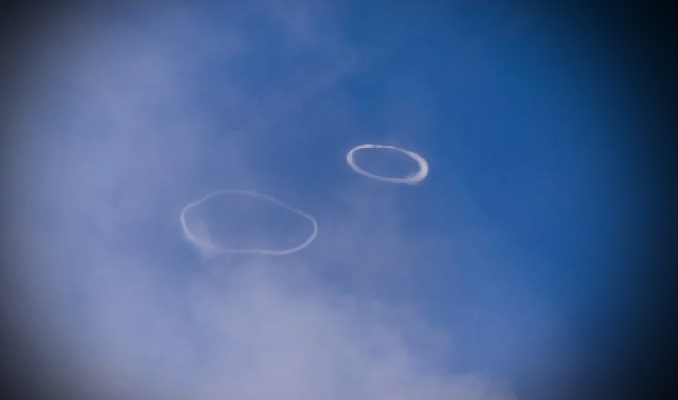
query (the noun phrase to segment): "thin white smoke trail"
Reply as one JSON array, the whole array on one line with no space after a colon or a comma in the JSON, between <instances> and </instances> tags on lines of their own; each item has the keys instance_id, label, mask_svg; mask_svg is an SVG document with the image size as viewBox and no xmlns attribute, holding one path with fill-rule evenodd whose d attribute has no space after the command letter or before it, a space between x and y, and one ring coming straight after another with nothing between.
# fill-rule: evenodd
<instances>
[{"instance_id":1,"label":"thin white smoke trail","mask_svg":"<svg viewBox=\"0 0 678 400\"><path fill-rule=\"evenodd\" d=\"M412 185L421 182L428 174L429 169L428 164L424 158L414 152L393 146L386 145L364 144L352 148L348 153L346 158L349 165L354 171L369 178L384 182L403 184L408 184ZM366 171L357 166L354 159L354 152L366 149L384 149L398 151L414 159L419 164L419 171L401 178L387 177L374 174Z\"/></svg>"},{"instance_id":2,"label":"thin white smoke trail","mask_svg":"<svg viewBox=\"0 0 678 400\"><path fill-rule=\"evenodd\" d=\"M200 198L189 203L181 210L180 217L180 221L183 232L186 238L201 251L213 255L225 253L244 253L278 256L291 254L301 250L308 246L316 237L318 230L317 222L313 216L305 212L290 206L278 199L254 191L230 189L216 190ZM247 249L236 249L219 246L214 244L209 238L206 226L202 226L201 232L196 232L190 229L186 222L186 212L215 196L223 194L228 195L240 195L256 197L268 201L311 221L313 227L313 231L309 237L302 243L297 246L280 250L251 248Z\"/></svg>"}]
</instances>

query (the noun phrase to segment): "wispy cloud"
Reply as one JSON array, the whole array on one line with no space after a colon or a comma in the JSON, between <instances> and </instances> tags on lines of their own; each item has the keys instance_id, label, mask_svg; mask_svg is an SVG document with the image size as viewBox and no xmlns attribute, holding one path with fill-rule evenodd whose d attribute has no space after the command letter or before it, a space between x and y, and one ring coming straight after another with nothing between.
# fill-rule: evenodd
<instances>
[{"instance_id":1,"label":"wispy cloud","mask_svg":"<svg viewBox=\"0 0 678 400\"><path fill-rule=\"evenodd\" d=\"M320 272L345 267L348 273L387 274L383 262L395 273L417 255L397 217L398 204L392 197L352 197L342 210L318 204L321 237L317 248L288 259L249 258L219 259L201 265L181 239L178 214L184 204L218 187L258 189L267 172L255 170L242 155L251 152L262 135L274 135L273 126L357 67L358 52L337 31L322 24L333 19L333 10L303 2L267 4L232 13L222 8L204 24L198 7L173 8L141 20L108 19L46 39L45 58L53 63L33 79L54 84L31 90L36 97L27 96L15 124L28 134L23 142L24 157L13 188L19 199L12 224L19 236L26 267L20 273L27 283L24 295L35 311L33 323L41 328L44 337L70 359L68 368L91 379L96 391L124 390L166 398L308 399L511 399L510 391L481 374L454 375L416 349L410 339L439 342L441 336L419 318L374 296L356 296L318 278ZM233 71L230 66L249 56L253 63L267 51L277 51L283 73L259 93L239 81L248 71ZM249 47L257 29L272 29L282 42L260 50ZM394 255L387 260L369 255L376 247ZM242 22L255 15L262 26ZM68 57L58 56L59 47L68 49ZM204 105L214 99L223 109Z\"/></svg>"}]
</instances>

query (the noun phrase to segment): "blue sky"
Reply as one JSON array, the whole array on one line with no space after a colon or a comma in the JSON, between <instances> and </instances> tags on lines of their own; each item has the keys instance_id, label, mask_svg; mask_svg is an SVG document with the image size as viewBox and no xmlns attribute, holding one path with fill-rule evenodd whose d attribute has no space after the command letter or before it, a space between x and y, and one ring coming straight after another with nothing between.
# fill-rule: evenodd
<instances>
[{"instance_id":1,"label":"blue sky","mask_svg":"<svg viewBox=\"0 0 678 400\"><path fill-rule=\"evenodd\" d=\"M594 33L578 30L564 19L526 6L418 3L299 3L181 4L74 13L56 24L38 56L42 66L31 72L14 125L32 138L23 142L22 179L16 181L16 222L39 247L27 276L39 321L87 364L111 369L143 390L174 390L200 399L221 395L281 396L318 395L370 399L395 393L437 400L458 392L475 399L471 383L456 383L460 373L479 379L483 388L495 387L482 375L490 371L490 381L508 379L519 398L563 385L575 373L592 367L596 348L602 352L629 299L631 273L621 263L638 238L630 234L639 216L630 211L640 200L636 167L625 162L627 126L637 117L630 111L620 74ZM319 236L308 248L286 257L237 256L205 260L182 237L177 216L185 204L217 189L251 189L270 195L316 216ZM346 151L363 142L394 145L418 152L429 161L430 175L417 186L385 184L356 174L345 164ZM304 233L304 227L265 213L272 230L229 234L271 240ZM311 351L298 336L330 326L336 328ZM262 218L264 204L232 212L241 218ZM354 354L356 358L339 365L336 354ZM305 365L320 356L318 371Z\"/></svg>"}]
</instances>

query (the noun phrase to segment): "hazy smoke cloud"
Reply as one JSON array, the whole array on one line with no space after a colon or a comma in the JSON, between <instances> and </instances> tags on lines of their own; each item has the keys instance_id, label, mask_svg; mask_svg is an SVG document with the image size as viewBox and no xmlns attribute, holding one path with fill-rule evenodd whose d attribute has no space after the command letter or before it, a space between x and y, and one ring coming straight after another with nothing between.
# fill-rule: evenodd
<instances>
[{"instance_id":1,"label":"hazy smoke cloud","mask_svg":"<svg viewBox=\"0 0 678 400\"><path fill-rule=\"evenodd\" d=\"M77 15L57 25L41 50L45 67L27 77L24 97L14 123L24 157L16 165L12 224L26 268L15 271L23 283L27 325L40 330L39 342L65 375L94 391L164 398L218 399L497 399L512 398L509 391L481 374L454 375L416 349L412 342L437 342L439 333L398 307L346 293L316 276L333 262L369 274L374 265L359 249L369 245L351 232L362 230L384 234L373 239L393 253L393 272L415 254L405 231L397 227L397 214L373 222L359 213L394 206L380 198L361 197L360 209L347 205L340 219L332 204L315 204L328 231L317 251L279 258L235 257L201 261L187 248L177 217L186 203L217 187L248 187L266 193L267 172L253 168L245 155L255 152L262 137L279 134L272 127L356 67L357 52L334 30L333 10L301 2L264 4L229 9L171 8L116 19ZM279 66L273 78L250 67L262 64ZM271 228L274 237L285 237L285 228ZM265 59L271 51L278 55L276 60ZM281 40L272 44L265 41L273 36Z\"/></svg>"}]
</instances>

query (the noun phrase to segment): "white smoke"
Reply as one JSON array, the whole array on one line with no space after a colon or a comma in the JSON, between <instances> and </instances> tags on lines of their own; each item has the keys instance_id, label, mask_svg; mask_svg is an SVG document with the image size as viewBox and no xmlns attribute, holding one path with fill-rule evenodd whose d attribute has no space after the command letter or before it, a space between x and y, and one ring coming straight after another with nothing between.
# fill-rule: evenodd
<instances>
[{"instance_id":1,"label":"white smoke","mask_svg":"<svg viewBox=\"0 0 678 400\"><path fill-rule=\"evenodd\" d=\"M76 14L44 41L43 68L29 77L15 125L24 138L13 189L14 221L25 268L15 271L24 281L25 309L33 318L26 326L41 334L40 340L62 372L94 392L115 392L146 398L236 399L439 400L510 399L511 393L481 374L455 375L419 353L407 337L412 326L427 325L415 318L392 318L401 308L350 294L319 280L314 270L337 261L350 268L370 271L371 260L350 249L371 247L350 234L327 234L323 253L298 252L316 238L317 221L329 221L327 232L380 232L389 237L374 238L396 255L412 254L407 234L388 218L367 228L365 219L354 213L339 221L329 207L315 204L314 208L330 210L327 215L302 211L255 191L238 193L264 198L310 221L314 231L301 245L283 250L251 249L249 253L287 255L291 257L215 259L212 263L197 259L180 236L213 253L229 252L225 246L208 244L210 220L201 225L186 224L185 212L208 197L185 204L213 187L261 187L267 172L254 169L245 156L258 148L258 137L278 134L269 127L337 81L346 70L346 55L352 47L320 28L333 19L331 10L314 10L309 3L220 10L219 18L196 8L167 9L135 21ZM254 17L263 19L283 36L287 51L323 61L320 65L286 73L257 94L237 82L243 75L229 70L253 50L257 32L247 22ZM221 102L210 110L201 99L207 94L194 90L208 65L212 68L209 87ZM416 342L434 341L434 328L419 330ZM385 202L367 197L361 207L379 210ZM422 180L428 171L424 159L416 157L421 169L410 181ZM393 269L406 258L393 256Z\"/></svg>"},{"instance_id":2,"label":"white smoke","mask_svg":"<svg viewBox=\"0 0 678 400\"><path fill-rule=\"evenodd\" d=\"M182 209L179 217L183 232L189 242L197 247L202 254L212 256L225 253L256 254L277 256L288 255L304 249L317 237L318 227L317 222L313 216L303 211L291 207L278 199L259 193L253 191L221 189L211 192L197 200L191 202ZM241 248L231 248L226 244L216 243L213 238L209 235L209 229L208 225L204 220L197 216L189 217L191 210L199 206L213 197L221 195L236 195L253 197L265 200L295 214L307 219L312 225L312 232L304 242L294 247L283 249ZM196 229L192 226L196 224Z\"/></svg>"},{"instance_id":3,"label":"white smoke","mask_svg":"<svg viewBox=\"0 0 678 400\"><path fill-rule=\"evenodd\" d=\"M393 183L415 184L421 182L428 174L429 169L428 164L424 158L414 152L396 147L387 145L364 144L352 148L347 154L346 159L349 166L355 171L360 174L379 181ZM371 173L364 170L357 166L354 159L354 152L366 149L382 149L396 151L403 153L415 160L419 167L418 171L401 178L393 177L386 177Z\"/></svg>"}]
</instances>

